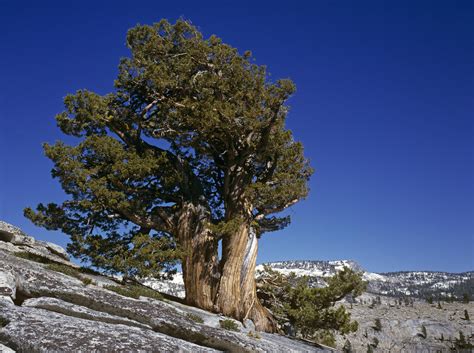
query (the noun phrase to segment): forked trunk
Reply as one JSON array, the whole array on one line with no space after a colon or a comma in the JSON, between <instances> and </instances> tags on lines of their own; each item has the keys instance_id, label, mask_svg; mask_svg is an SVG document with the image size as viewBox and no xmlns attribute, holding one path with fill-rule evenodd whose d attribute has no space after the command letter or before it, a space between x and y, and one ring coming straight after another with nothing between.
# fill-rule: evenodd
<instances>
[{"instance_id":1,"label":"forked trunk","mask_svg":"<svg viewBox=\"0 0 474 353\"><path fill-rule=\"evenodd\" d=\"M188 304L210 311L214 310L214 303L219 276L218 271L218 260L217 243L207 228L207 222L209 219L208 211L202 206L189 203L184 206L178 221L178 240L181 247L185 253L182 263L182 268L186 297L185 299Z\"/></svg>"},{"instance_id":2,"label":"forked trunk","mask_svg":"<svg viewBox=\"0 0 474 353\"><path fill-rule=\"evenodd\" d=\"M219 284L216 305L218 311L242 321L249 319L253 321L257 330L269 332L276 332L276 324L270 312L262 306L257 296L256 291L255 270L258 247L258 240L255 233L248 222L242 222L235 232L226 236L223 241L221 268L222 273Z\"/></svg>"},{"instance_id":3,"label":"forked trunk","mask_svg":"<svg viewBox=\"0 0 474 353\"><path fill-rule=\"evenodd\" d=\"M222 242L222 260L218 261L218 247L217 242L207 227L209 216L205 208L188 203L183 207L178 222L178 240L181 247L185 252L182 263L183 277L185 288L187 304L207 310L221 313L241 321L248 319L253 321L257 330L271 332L276 332L276 324L270 312L262 306L256 294L255 270L258 245L257 237L249 222L243 220L233 233L225 235Z\"/></svg>"}]
</instances>

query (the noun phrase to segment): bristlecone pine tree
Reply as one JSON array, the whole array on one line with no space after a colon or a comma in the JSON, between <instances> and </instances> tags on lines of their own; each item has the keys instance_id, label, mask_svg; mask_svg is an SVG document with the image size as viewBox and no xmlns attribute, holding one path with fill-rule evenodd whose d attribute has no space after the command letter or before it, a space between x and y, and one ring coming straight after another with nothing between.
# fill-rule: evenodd
<instances>
[{"instance_id":1,"label":"bristlecone pine tree","mask_svg":"<svg viewBox=\"0 0 474 353\"><path fill-rule=\"evenodd\" d=\"M307 183L312 171L299 142L295 142L285 123L288 110L286 101L295 91L294 84L288 79L269 82L265 67L254 64L250 51L242 54L213 35L207 39L189 22L178 20L174 25L164 20L151 26L138 26L128 31L127 42L132 57L122 59L112 93L103 96L83 89L65 98L65 111L55 118L63 133L80 138L76 146L60 142L44 145L46 155L54 164L52 176L58 179L69 198L61 204L39 204L35 210L25 208L25 215L35 223L48 229L60 230L72 237L68 250L74 255L105 271L122 273L129 278L156 276L172 269L178 260L182 265L187 303L243 320L249 317L260 330L275 331L275 322L257 298L254 274L259 238L266 232L281 229L289 224L289 218L275 215L304 198L308 191ZM218 257L218 242L222 240L222 257Z\"/></svg>"}]
</instances>

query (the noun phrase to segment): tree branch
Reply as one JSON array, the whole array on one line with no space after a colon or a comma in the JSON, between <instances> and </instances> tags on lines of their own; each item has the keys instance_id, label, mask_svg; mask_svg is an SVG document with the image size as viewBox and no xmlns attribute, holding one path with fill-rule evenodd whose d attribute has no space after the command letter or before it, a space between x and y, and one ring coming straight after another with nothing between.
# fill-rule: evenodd
<instances>
[{"instance_id":1,"label":"tree branch","mask_svg":"<svg viewBox=\"0 0 474 353\"><path fill-rule=\"evenodd\" d=\"M285 204L281 206L277 207L270 208L264 209L259 210L259 213L253 218L256 220L260 220L264 218L267 215L280 212L293 205L297 203L300 199L296 198Z\"/></svg>"}]
</instances>

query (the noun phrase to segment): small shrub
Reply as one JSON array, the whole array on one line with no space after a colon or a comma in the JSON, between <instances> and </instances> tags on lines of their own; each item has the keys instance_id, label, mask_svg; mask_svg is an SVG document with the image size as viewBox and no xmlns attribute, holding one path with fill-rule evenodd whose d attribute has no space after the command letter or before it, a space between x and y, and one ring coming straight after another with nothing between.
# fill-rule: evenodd
<instances>
[{"instance_id":1,"label":"small shrub","mask_svg":"<svg viewBox=\"0 0 474 353\"><path fill-rule=\"evenodd\" d=\"M250 331L249 333L248 331L248 336L255 339L261 339L261 337L258 332L254 332Z\"/></svg>"},{"instance_id":2,"label":"small shrub","mask_svg":"<svg viewBox=\"0 0 474 353\"><path fill-rule=\"evenodd\" d=\"M283 326L289 321L296 335L309 340L317 340L316 336L320 335L321 331L330 331L334 333L346 334L357 331L358 323L351 319L350 312L342 305L337 304L340 300L348 296L353 300L365 291L367 283L362 280L362 275L346 267L335 275L326 279L327 287L312 287L309 276L298 277L294 274L284 275L266 266L262 275L258 280L259 298L264 306L271 310L279 324Z\"/></svg>"},{"instance_id":3,"label":"small shrub","mask_svg":"<svg viewBox=\"0 0 474 353\"><path fill-rule=\"evenodd\" d=\"M373 329L376 331L381 331L382 329L382 324L380 319L378 318L376 318L374 324Z\"/></svg>"},{"instance_id":4,"label":"small shrub","mask_svg":"<svg viewBox=\"0 0 474 353\"><path fill-rule=\"evenodd\" d=\"M234 320L228 319L223 319L225 320L220 320L220 327L227 330L240 332L240 330L237 324Z\"/></svg>"},{"instance_id":5,"label":"small shrub","mask_svg":"<svg viewBox=\"0 0 474 353\"><path fill-rule=\"evenodd\" d=\"M201 316L197 315L198 314L189 313L185 316L188 318L198 323L204 323L204 321Z\"/></svg>"},{"instance_id":6,"label":"small shrub","mask_svg":"<svg viewBox=\"0 0 474 353\"><path fill-rule=\"evenodd\" d=\"M59 272L64 274L81 280L86 284L92 283L92 280L88 279L85 279L80 276L80 270L70 266L54 261L42 256L35 254L27 252L17 252L13 254L20 258L26 259L32 261L48 265L46 267L46 268L53 271Z\"/></svg>"},{"instance_id":7,"label":"small shrub","mask_svg":"<svg viewBox=\"0 0 474 353\"><path fill-rule=\"evenodd\" d=\"M331 331L327 330L319 330L314 336L314 340L318 343L326 346L335 348L336 347L336 343L334 334Z\"/></svg>"},{"instance_id":8,"label":"small shrub","mask_svg":"<svg viewBox=\"0 0 474 353\"><path fill-rule=\"evenodd\" d=\"M45 264L49 264L56 263L56 262L49 259L45 257L35 254L28 252L16 252L12 254L17 257L32 261Z\"/></svg>"},{"instance_id":9,"label":"small shrub","mask_svg":"<svg viewBox=\"0 0 474 353\"><path fill-rule=\"evenodd\" d=\"M143 286L136 285L118 286L108 285L103 288L116 292L118 294L136 299L137 299L141 296L150 298L158 300L163 300L163 296L158 292L150 288Z\"/></svg>"},{"instance_id":10,"label":"small shrub","mask_svg":"<svg viewBox=\"0 0 474 353\"><path fill-rule=\"evenodd\" d=\"M463 319L467 321L471 321L470 320L469 314L466 308L464 311L464 317Z\"/></svg>"},{"instance_id":11,"label":"small shrub","mask_svg":"<svg viewBox=\"0 0 474 353\"><path fill-rule=\"evenodd\" d=\"M78 270L72 267L66 265L55 263L51 263L45 268L58 272L60 272L69 276L77 278L82 280L78 271Z\"/></svg>"},{"instance_id":12,"label":"small shrub","mask_svg":"<svg viewBox=\"0 0 474 353\"><path fill-rule=\"evenodd\" d=\"M163 298L162 294L152 289L145 286L136 285L132 285L128 287L130 287L132 291L138 295L139 298L141 296L146 297L158 300L163 300Z\"/></svg>"},{"instance_id":13,"label":"small shrub","mask_svg":"<svg viewBox=\"0 0 474 353\"><path fill-rule=\"evenodd\" d=\"M85 286L92 284L96 283L92 280L93 279L87 277L83 277L81 280Z\"/></svg>"},{"instance_id":14,"label":"small shrub","mask_svg":"<svg viewBox=\"0 0 474 353\"><path fill-rule=\"evenodd\" d=\"M135 298L133 299L138 299L138 296L135 296L127 287L121 286L109 285L105 285L104 288L108 290L112 291L120 295Z\"/></svg>"}]
</instances>

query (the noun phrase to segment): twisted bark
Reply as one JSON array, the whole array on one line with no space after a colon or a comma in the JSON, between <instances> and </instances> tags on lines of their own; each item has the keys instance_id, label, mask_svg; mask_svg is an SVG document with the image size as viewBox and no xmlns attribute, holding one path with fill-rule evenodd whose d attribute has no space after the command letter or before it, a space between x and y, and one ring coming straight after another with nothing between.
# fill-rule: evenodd
<instances>
[{"instance_id":1,"label":"twisted bark","mask_svg":"<svg viewBox=\"0 0 474 353\"><path fill-rule=\"evenodd\" d=\"M258 245L258 238L248 222L242 222L234 233L228 235L224 238L223 243L221 266L222 273L220 278L216 304L216 309L224 314L235 318L241 321L248 319L253 321L257 330L272 332L276 331L276 324L270 312L262 306L257 296L256 291L255 270Z\"/></svg>"},{"instance_id":2,"label":"twisted bark","mask_svg":"<svg viewBox=\"0 0 474 353\"><path fill-rule=\"evenodd\" d=\"M182 263L183 277L186 296L185 301L189 304L209 311L218 312L241 321L248 319L253 321L257 330L272 332L276 331L276 324L270 312L262 306L256 294L255 270L258 247L258 240L255 232L248 221L242 221L235 231L225 236L223 240L222 259L218 261L218 243L209 230L207 225L209 220L208 215L204 207L190 203L183 206L178 220L177 231L179 243L185 253Z\"/></svg>"},{"instance_id":3,"label":"twisted bark","mask_svg":"<svg viewBox=\"0 0 474 353\"><path fill-rule=\"evenodd\" d=\"M182 263L183 278L186 296L185 301L190 305L196 306L203 309L213 311L217 285L219 276L218 271L218 259L217 242L210 232L207 226L209 219L209 215L207 211L203 206L190 203L186 203L183 207L178 220L177 230L178 240L181 247L185 253Z\"/></svg>"}]
</instances>

